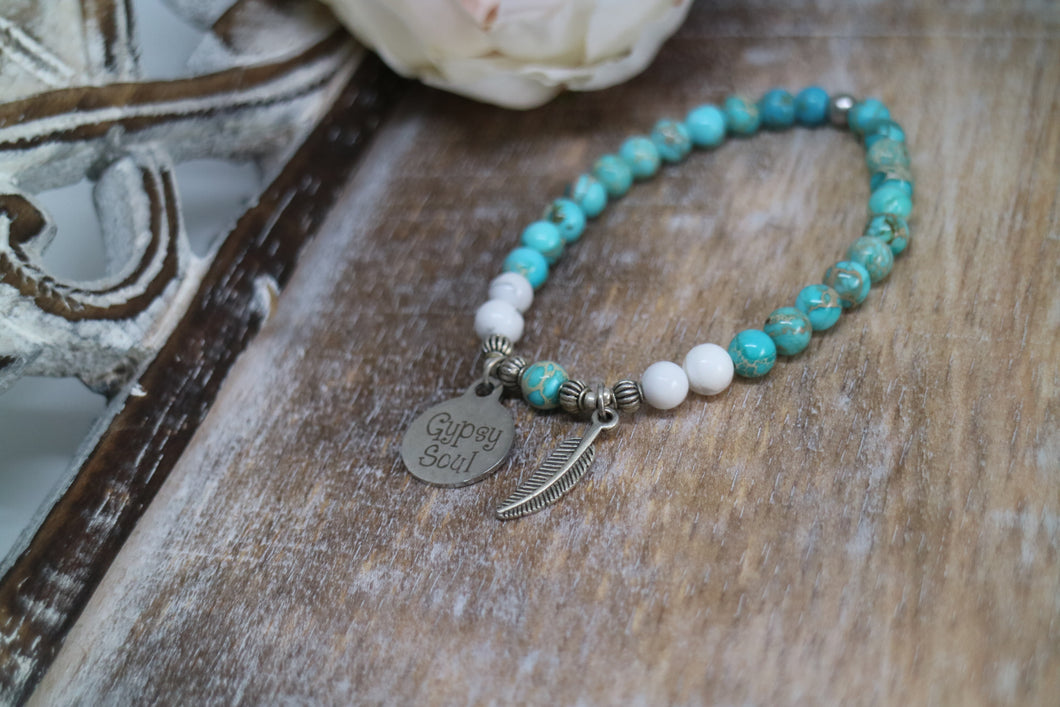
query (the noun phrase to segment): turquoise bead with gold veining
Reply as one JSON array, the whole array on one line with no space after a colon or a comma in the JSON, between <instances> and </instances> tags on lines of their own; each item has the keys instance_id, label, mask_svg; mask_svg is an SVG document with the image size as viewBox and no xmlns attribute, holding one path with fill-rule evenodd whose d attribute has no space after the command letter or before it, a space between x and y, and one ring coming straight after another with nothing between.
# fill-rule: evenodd
<instances>
[{"instance_id":1,"label":"turquoise bead with gold veining","mask_svg":"<svg viewBox=\"0 0 1060 707\"><path fill-rule=\"evenodd\" d=\"M532 407L542 410L554 409L559 406L559 391L562 384L568 380L569 376L563 367L552 361L538 361L527 367L520 378L520 387L524 398Z\"/></svg>"},{"instance_id":2,"label":"turquoise bead with gold veining","mask_svg":"<svg viewBox=\"0 0 1060 707\"><path fill-rule=\"evenodd\" d=\"M564 241L558 229L552 222L543 220L530 223L521 234L521 244L526 247L534 249L544 255L549 265L554 264L561 257L564 246Z\"/></svg>"},{"instance_id":3,"label":"turquoise bead with gold veining","mask_svg":"<svg viewBox=\"0 0 1060 707\"><path fill-rule=\"evenodd\" d=\"M897 255L903 252L908 245L911 238L909 226L903 218L894 214L880 214L869 219L863 235L880 239L890 247L893 255Z\"/></svg>"},{"instance_id":4,"label":"turquoise bead with gold veining","mask_svg":"<svg viewBox=\"0 0 1060 707\"><path fill-rule=\"evenodd\" d=\"M845 260L837 263L827 269L822 282L838 293L842 308L847 309L852 308L862 303L869 294L871 283L870 275L864 266L857 262L849 260Z\"/></svg>"},{"instance_id":5,"label":"turquoise bead with gold veining","mask_svg":"<svg viewBox=\"0 0 1060 707\"><path fill-rule=\"evenodd\" d=\"M521 274L530 282L534 289L538 289L547 280L549 269L545 256L535 249L524 247L519 247L510 252L503 264L503 270L507 272L516 272Z\"/></svg>"},{"instance_id":6,"label":"turquoise bead with gold veining","mask_svg":"<svg viewBox=\"0 0 1060 707\"><path fill-rule=\"evenodd\" d=\"M864 134L871 131L879 122L890 118L890 112L882 102L874 98L869 98L854 105L847 114L847 122L850 129L859 134Z\"/></svg>"},{"instance_id":7,"label":"turquoise bead with gold veining","mask_svg":"<svg viewBox=\"0 0 1060 707\"><path fill-rule=\"evenodd\" d=\"M693 109L686 117L685 124L690 136L693 145L702 148L709 148L716 147L723 142L726 130L725 114L716 106L711 104L704 104Z\"/></svg>"},{"instance_id":8,"label":"turquoise bead with gold veining","mask_svg":"<svg viewBox=\"0 0 1060 707\"><path fill-rule=\"evenodd\" d=\"M597 180L603 184L609 197L617 198L627 193L631 186L633 181L632 169L620 156L608 154L601 157L595 162L592 171Z\"/></svg>"},{"instance_id":9,"label":"turquoise bead with gold veining","mask_svg":"<svg viewBox=\"0 0 1060 707\"><path fill-rule=\"evenodd\" d=\"M774 130L784 129L793 126L795 119L795 98L785 89L775 88L768 91L758 102L759 111L763 127Z\"/></svg>"},{"instance_id":10,"label":"turquoise bead with gold veining","mask_svg":"<svg viewBox=\"0 0 1060 707\"><path fill-rule=\"evenodd\" d=\"M848 248L847 255L848 259L861 264L869 274L870 279L873 285L887 277L893 268L894 256L888 244L879 238L863 236L856 241Z\"/></svg>"},{"instance_id":11,"label":"turquoise bead with gold veining","mask_svg":"<svg viewBox=\"0 0 1060 707\"><path fill-rule=\"evenodd\" d=\"M796 308L788 306L779 308L772 312L763 327L764 331L773 341L778 352L783 355L791 356L799 353L806 349L810 341L813 329L809 319L803 312Z\"/></svg>"},{"instance_id":12,"label":"turquoise bead with gold veining","mask_svg":"<svg viewBox=\"0 0 1060 707\"><path fill-rule=\"evenodd\" d=\"M884 170L870 173L870 193L887 181L905 182L905 188L910 196L912 196L914 185L914 181L911 170L908 166L894 165Z\"/></svg>"},{"instance_id":13,"label":"turquoise bead with gold veining","mask_svg":"<svg viewBox=\"0 0 1060 707\"><path fill-rule=\"evenodd\" d=\"M903 187L893 182L885 182L871 193L869 201L869 211L871 215L892 214L907 219L912 209L912 199Z\"/></svg>"},{"instance_id":14,"label":"turquoise bead with gold veining","mask_svg":"<svg viewBox=\"0 0 1060 707\"><path fill-rule=\"evenodd\" d=\"M642 180L654 176L658 171L661 159L658 151L652 140L644 136L633 136L624 141L619 151L619 156L629 165L635 179Z\"/></svg>"},{"instance_id":15,"label":"turquoise bead with gold veining","mask_svg":"<svg viewBox=\"0 0 1060 707\"><path fill-rule=\"evenodd\" d=\"M871 174L889 171L896 168L909 168L910 162L908 152L905 143L886 138L875 141L866 151L866 163Z\"/></svg>"},{"instance_id":16,"label":"turquoise bead with gold veining","mask_svg":"<svg viewBox=\"0 0 1060 707\"><path fill-rule=\"evenodd\" d=\"M690 134L684 123L664 118L656 123L651 133L651 139L663 161L670 163L676 163L681 161L690 153L692 146Z\"/></svg>"},{"instance_id":17,"label":"turquoise bead with gold veining","mask_svg":"<svg viewBox=\"0 0 1060 707\"><path fill-rule=\"evenodd\" d=\"M903 143L907 142L904 131L899 124L892 120L887 119L878 121L865 133L864 140L866 148L871 148L873 144L882 139L888 139Z\"/></svg>"},{"instance_id":18,"label":"turquoise bead with gold veining","mask_svg":"<svg viewBox=\"0 0 1060 707\"><path fill-rule=\"evenodd\" d=\"M607 192L603 184L591 174L583 174L578 177L567 188L565 195L579 206L588 218L593 218L601 214L607 204Z\"/></svg>"},{"instance_id":19,"label":"turquoise bead with gold veining","mask_svg":"<svg viewBox=\"0 0 1060 707\"><path fill-rule=\"evenodd\" d=\"M740 95L731 95L725 99L723 106L726 122L726 128L729 133L745 136L751 135L758 131L761 124L760 112L756 103Z\"/></svg>"},{"instance_id":20,"label":"turquoise bead with gold veining","mask_svg":"<svg viewBox=\"0 0 1060 707\"><path fill-rule=\"evenodd\" d=\"M838 293L832 288L823 284L816 284L805 287L801 290L796 299L796 307L805 314L809 320L814 331L822 331L830 328L838 321L842 308Z\"/></svg>"},{"instance_id":21,"label":"turquoise bead with gold veining","mask_svg":"<svg viewBox=\"0 0 1060 707\"><path fill-rule=\"evenodd\" d=\"M557 198L544 210L543 219L552 223L556 226L565 243L571 243L577 241L584 231L586 224L586 217L580 206L570 199L562 198Z\"/></svg>"},{"instance_id":22,"label":"turquoise bead with gold veining","mask_svg":"<svg viewBox=\"0 0 1060 707\"><path fill-rule=\"evenodd\" d=\"M749 329L740 332L733 339L728 348L729 354L733 361L735 372L742 377L755 378L764 376L771 370L776 360L777 350L775 343L767 334L759 330Z\"/></svg>"},{"instance_id":23,"label":"turquoise bead with gold veining","mask_svg":"<svg viewBox=\"0 0 1060 707\"><path fill-rule=\"evenodd\" d=\"M810 86L799 92L795 98L795 116L798 123L811 127L825 124L828 118L829 97L825 89L815 86Z\"/></svg>"}]
</instances>

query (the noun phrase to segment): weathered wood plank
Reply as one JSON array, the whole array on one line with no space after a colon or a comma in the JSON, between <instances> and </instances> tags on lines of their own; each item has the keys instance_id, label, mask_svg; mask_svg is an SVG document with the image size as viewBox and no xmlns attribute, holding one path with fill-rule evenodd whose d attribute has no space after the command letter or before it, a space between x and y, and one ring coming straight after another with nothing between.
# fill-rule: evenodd
<instances>
[{"instance_id":1,"label":"weathered wood plank","mask_svg":"<svg viewBox=\"0 0 1060 707\"><path fill-rule=\"evenodd\" d=\"M263 314L272 306L271 299L288 280L298 253L325 214L347 175L404 84L372 57L359 68L329 114L224 241L188 311L168 344L139 379L142 394L127 398L61 500L53 508L27 549L14 561L0 585L0 702L16 701L28 694L47 668L68 631L123 542L164 481L209 408L229 367L257 331Z\"/></svg>"},{"instance_id":2,"label":"weathered wood plank","mask_svg":"<svg viewBox=\"0 0 1060 707\"><path fill-rule=\"evenodd\" d=\"M779 37L765 19L741 16L743 31L711 36L712 15L701 8L644 77L605 93L566 97L532 114L510 114L417 88L384 130L307 250L272 317L226 379L212 410L103 580L35 697L42 704L101 701L396 703L1051 703L1060 692L1060 425L1060 303L1053 289L1060 270L1060 48L1054 13L1036 30L1017 7L1011 33L994 13L977 19L934 12L885 33L891 9L864 9L855 40L823 13ZM519 439L509 471L471 489L431 489L411 481L396 459L401 431L416 412L464 387L475 372L470 316L518 231L568 179L627 135L736 87L754 94L776 84L796 87L810 82L882 96L909 131L918 183L914 245L863 307L761 383L739 383L718 400L691 402L671 414L643 413L601 444L597 466L565 502L532 518L498 525L490 510L573 426L562 416L539 416L512 402ZM582 377L613 380L760 321L838 257L860 230L866 195L861 150L849 136L823 131L761 136L698 155L631 193L590 228L538 295L521 348L529 355L556 358Z\"/></svg>"}]
</instances>

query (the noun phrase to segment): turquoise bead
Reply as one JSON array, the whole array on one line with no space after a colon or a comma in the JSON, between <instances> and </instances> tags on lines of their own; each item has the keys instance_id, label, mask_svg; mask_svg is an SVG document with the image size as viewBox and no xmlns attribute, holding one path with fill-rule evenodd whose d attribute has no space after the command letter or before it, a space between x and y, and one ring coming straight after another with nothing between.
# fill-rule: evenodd
<instances>
[{"instance_id":1,"label":"turquoise bead","mask_svg":"<svg viewBox=\"0 0 1060 707\"><path fill-rule=\"evenodd\" d=\"M879 172L872 176L880 176L880 179L870 179L870 191L874 191L885 184L894 186L900 189L911 198L914 191L912 182L908 180L893 178L890 173Z\"/></svg>"},{"instance_id":2,"label":"turquoise bead","mask_svg":"<svg viewBox=\"0 0 1060 707\"><path fill-rule=\"evenodd\" d=\"M523 230L521 237L521 245L536 250L544 255L549 265L554 264L563 253L564 241L557 227L549 221L538 221L530 224Z\"/></svg>"},{"instance_id":3,"label":"turquoise bead","mask_svg":"<svg viewBox=\"0 0 1060 707\"><path fill-rule=\"evenodd\" d=\"M559 393L561 385L568 380L569 376L562 366L552 361L537 361L526 368L520 380L520 387L524 398L532 407L542 410L554 409L559 406Z\"/></svg>"},{"instance_id":4,"label":"turquoise bead","mask_svg":"<svg viewBox=\"0 0 1060 707\"><path fill-rule=\"evenodd\" d=\"M658 151L654 144L649 138L642 136L634 136L626 140L620 148L619 155L629 166L635 179L641 180L654 176L658 171L661 159Z\"/></svg>"},{"instance_id":5,"label":"turquoise bead","mask_svg":"<svg viewBox=\"0 0 1060 707\"><path fill-rule=\"evenodd\" d=\"M864 139L866 148L871 148L873 144L882 139L887 139L902 143L906 142L905 132L897 122L888 119L879 121L866 132Z\"/></svg>"},{"instance_id":6,"label":"turquoise bead","mask_svg":"<svg viewBox=\"0 0 1060 707\"><path fill-rule=\"evenodd\" d=\"M692 146L690 135L688 130L682 122L666 119L657 122L651 133L651 139L663 161L670 163L676 163L681 161L690 153Z\"/></svg>"},{"instance_id":7,"label":"turquoise bead","mask_svg":"<svg viewBox=\"0 0 1060 707\"><path fill-rule=\"evenodd\" d=\"M536 290L547 280L549 267L545 256L535 249L524 247L519 247L510 252L503 264L503 271L508 272L518 272L526 278Z\"/></svg>"},{"instance_id":8,"label":"turquoise bead","mask_svg":"<svg viewBox=\"0 0 1060 707\"><path fill-rule=\"evenodd\" d=\"M728 352L733 361L736 374L748 378L755 378L764 376L771 370L776 360L777 349L772 339L764 331L749 329L740 332L733 339L728 348Z\"/></svg>"},{"instance_id":9,"label":"turquoise bead","mask_svg":"<svg viewBox=\"0 0 1060 707\"><path fill-rule=\"evenodd\" d=\"M619 197L627 193L633 183L633 174L628 164L620 156L608 154L601 157L595 162L592 172L596 179L603 184L609 197Z\"/></svg>"},{"instance_id":10,"label":"turquoise bead","mask_svg":"<svg viewBox=\"0 0 1060 707\"><path fill-rule=\"evenodd\" d=\"M599 215L607 205L607 191L601 182L591 175L582 173L567 189L566 196L578 204L588 218L593 218Z\"/></svg>"},{"instance_id":11,"label":"turquoise bead","mask_svg":"<svg viewBox=\"0 0 1060 707\"><path fill-rule=\"evenodd\" d=\"M733 95L726 98L723 105L726 121L726 128L729 133L745 136L753 135L759 128L761 124L761 119L758 107L754 102L742 96Z\"/></svg>"},{"instance_id":12,"label":"turquoise bead","mask_svg":"<svg viewBox=\"0 0 1060 707\"><path fill-rule=\"evenodd\" d=\"M862 265L868 273L873 285L887 277L893 268L894 256L888 244L879 238L863 236L849 247L847 253L847 258Z\"/></svg>"},{"instance_id":13,"label":"turquoise bead","mask_svg":"<svg viewBox=\"0 0 1060 707\"><path fill-rule=\"evenodd\" d=\"M866 162L871 174L889 171L893 169L908 169L910 164L909 156L905 143L889 139L880 139L872 144L866 151Z\"/></svg>"},{"instance_id":14,"label":"turquoise bead","mask_svg":"<svg viewBox=\"0 0 1060 707\"><path fill-rule=\"evenodd\" d=\"M764 331L773 341L779 353L788 356L796 355L806 349L812 336L812 327L809 318L797 308L788 306L776 309L771 313L764 326Z\"/></svg>"},{"instance_id":15,"label":"turquoise bead","mask_svg":"<svg viewBox=\"0 0 1060 707\"><path fill-rule=\"evenodd\" d=\"M883 171L872 173L870 179L870 191L873 191L887 181L905 182L908 186L908 190L911 196L914 186L914 182L911 170L908 166L895 166Z\"/></svg>"},{"instance_id":16,"label":"turquoise bead","mask_svg":"<svg viewBox=\"0 0 1060 707\"><path fill-rule=\"evenodd\" d=\"M829 97L825 89L815 86L811 86L800 91L795 98L795 118L798 123L808 126L818 126L827 123L828 113Z\"/></svg>"},{"instance_id":17,"label":"turquoise bead","mask_svg":"<svg viewBox=\"0 0 1060 707\"><path fill-rule=\"evenodd\" d=\"M838 294L842 308L847 309L855 307L863 302L869 294L871 281L870 275L864 266L857 262L849 260L839 262L828 268L824 276L824 284L835 290Z\"/></svg>"},{"instance_id":18,"label":"turquoise bead","mask_svg":"<svg viewBox=\"0 0 1060 707\"><path fill-rule=\"evenodd\" d=\"M776 130L791 127L795 120L795 99L787 90L776 88L769 91L759 100L758 105L762 124L765 128Z\"/></svg>"},{"instance_id":19,"label":"turquoise bead","mask_svg":"<svg viewBox=\"0 0 1060 707\"><path fill-rule=\"evenodd\" d=\"M690 111L686 118L685 122L692 144L697 147L704 148L718 147L724 140L726 129L725 115L717 106L710 104L704 104Z\"/></svg>"},{"instance_id":20,"label":"turquoise bead","mask_svg":"<svg viewBox=\"0 0 1060 707\"><path fill-rule=\"evenodd\" d=\"M805 287L801 290L796 299L796 307L807 316L814 331L823 331L834 325L838 320L842 309L838 293L828 285L816 284Z\"/></svg>"},{"instance_id":21,"label":"turquoise bead","mask_svg":"<svg viewBox=\"0 0 1060 707\"><path fill-rule=\"evenodd\" d=\"M572 243L578 240L584 231L586 224L586 217L580 206L571 200L563 198L559 198L554 200L550 206L545 209L543 219L551 222L556 226L565 243Z\"/></svg>"},{"instance_id":22,"label":"turquoise bead","mask_svg":"<svg viewBox=\"0 0 1060 707\"><path fill-rule=\"evenodd\" d=\"M893 214L904 219L910 215L912 208L912 200L908 193L902 187L891 182L885 182L872 192L869 201L869 210L871 215Z\"/></svg>"},{"instance_id":23,"label":"turquoise bead","mask_svg":"<svg viewBox=\"0 0 1060 707\"><path fill-rule=\"evenodd\" d=\"M893 255L897 255L905 250L910 240L911 234L907 223L903 218L894 214L881 214L870 218L863 234L866 237L871 237L879 239L888 245Z\"/></svg>"},{"instance_id":24,"label":"turquoise bead","mask_svg":"<svg viewBox=\"0 0 1060 707\"><path fill-rule=\"evenodd\" d=\"M859 134L864 134L868 132L879 122L890 118L890 112L882 102L874 98L869 98L854 105L850 110L847 117L848 125L853 131Z\"/></svg>"}]
</instances>

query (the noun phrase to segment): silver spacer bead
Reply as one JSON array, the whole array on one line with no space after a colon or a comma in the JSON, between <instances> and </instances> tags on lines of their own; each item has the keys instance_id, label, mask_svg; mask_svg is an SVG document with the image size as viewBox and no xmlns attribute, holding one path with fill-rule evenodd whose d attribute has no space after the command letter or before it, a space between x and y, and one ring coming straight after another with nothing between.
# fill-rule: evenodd
<instances>
[{"instance_id":1,"label":"silver spacer bead","mask_svg":"<svg viewBox=\"0 0 1060 707\"><path fill-rule=\"evenodd\" d=\"M850 110L855 104L856 100L852 95L845 93L841 93L835 95L830 98L828 109L828 119L833 126L840 128L846 128L848 124L848 114Z\"/></svg>"},{"instance_id":2,"label":"silver spacer bead","mask_svg":"<svg viewBox=\"0 0 1060 707\"><path fill-rule=\"evenodd\" d=\"M614 385L613 390L615 402L620 413L629 414L636 412L640 407L643 401L643 392L639 383L629 379L620 381Z\"/></svg>"},{"instance_id":3,"label":"silver spacer bead","mask_svg":"<svg viewBox=\"0 0 1060 707\"><path fill-rule=\"evenodd\" d=\"M560 386L559 393L559 403L562 409L567 413L576 414L582 411L579 406L581 397L586 390L586 386L582 381L569 379Z\"/></svg>"},{"instance_id":4,"label":"silver spacer bead","mask_svg":"<svg viewBox=\"0 0 1060 707\"><path fill-rule=\"evenodd\" d=\"M595 387L587 387L580 397L579 402L579 412L584 413L591 413L596 410L598 395Z\"/></svg>"},{"instance_id":5,"label":"silver spacer bead","mask_svg":"<svg viewBox=\"0 0 1060 707\"><path fill-rule=\"evenodd\" d=\"M496 377L501 381L505 388L512 389L519 389L521 377L527 366L526 360L518 356L508 356L494 369Z\"/></svg>"},{"instance_id":6,"label":"silver spacer bead","mask_svg":"<svg viewBox=\"0 0 1060 707\"><path fill-rule=\"evenodd\" d=\"M488 357L495 355L507 357L511 355L513 350L513 343L506 337L495 333L484 340L481 347L481 353Z\"/></svg>"},{"instance_id":7,"label":"silver spacer bead","mask_svg":"<svg viewBox=\"0 0 1060 707\"><path fill-rule=\"evenodd\" d=\"M594 410L601 410L607 408L614 408L616 403L614 394L611 388L600 384L597 389L597 397Z\"/></svg>"}]
</instances>

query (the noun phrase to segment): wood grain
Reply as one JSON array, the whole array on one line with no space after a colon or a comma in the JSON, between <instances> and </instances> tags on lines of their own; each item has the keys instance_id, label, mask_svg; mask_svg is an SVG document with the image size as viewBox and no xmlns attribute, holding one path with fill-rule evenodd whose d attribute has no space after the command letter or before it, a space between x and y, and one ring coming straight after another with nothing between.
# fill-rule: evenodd
<instances>
[{"instance_id":1,"label":"wood grain","mask_svg":"<svg viewBox=\"0 0 1060 707\"><path fill-rule=\"evenodd\" d=\"M66 493L51 510L27 548L13 562L0 585L0 704L26 697L43 674L107 567L171 470L209 408L229 367L257 331L277 292L288 280L298 253L341 186L346 174L405 84L374 58L362 64L326 117L225 239L204 278L202 287L170 340L139 379L140 392L117 406L107 431L89 454Z\"/></svg>"},{"instance_id":2,"label":"wood grain","mask_svg":"<svg viewBox=\"0 0 1060 707\"><path fill-rule=\"evenodd\" d=\"M841 9L762 3L699 7L646 75L611 91L564 97L533 113L513 114L419 88L405 99L320 227L272 316L232 369L207 417L99 586L34 697L34 702L698 704L1054 704L1060 689L1060 337L1060 199L1060 20L1054 7L1002 5L979 11L893 5ZM471 314L518 232L569 179L629 134L737 88L751 93L812 83L881 96L908 130L918 184L914 244L864 306L759 383L738 382L719 399L691 401L672 413L641 413L600 442L594 469L560 505L526 519L500 525L491 510L574 426L560 415L535 415L513 400L518 439L509 471L457 492L415 484L397 462L401 432L415 413L463 389L475 373ZM520 347L528 356L556 358L582 378L614 380L761 321L839 257L861 229L867 192L861 149L849 135L825 130L763 135L699 154L635 190L593 224L539 293Z\"/></svg>"}]
</instances>

